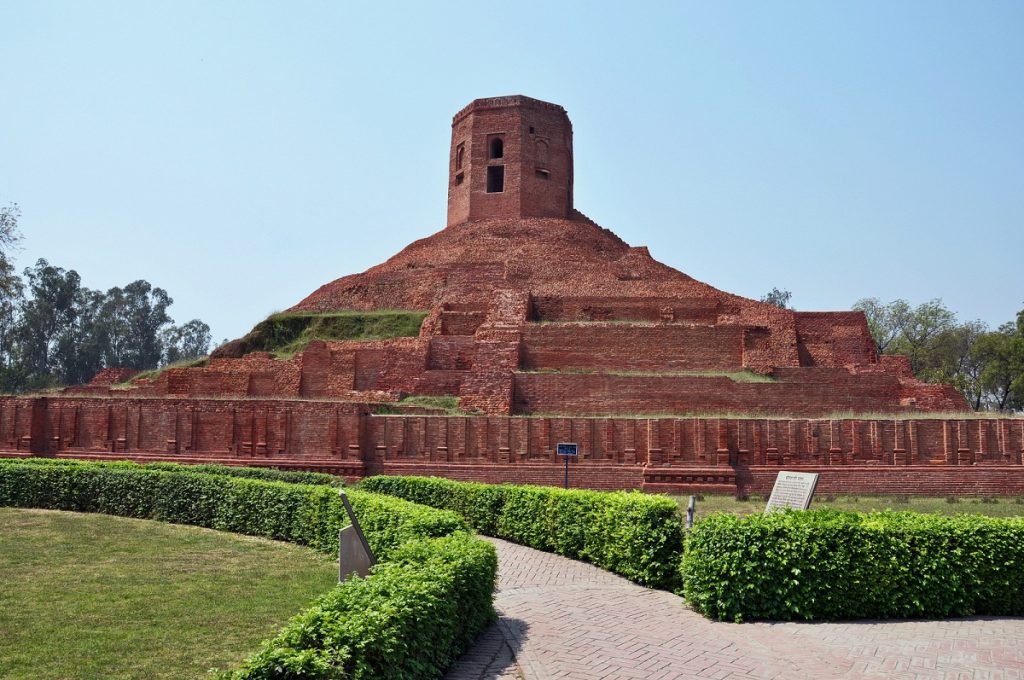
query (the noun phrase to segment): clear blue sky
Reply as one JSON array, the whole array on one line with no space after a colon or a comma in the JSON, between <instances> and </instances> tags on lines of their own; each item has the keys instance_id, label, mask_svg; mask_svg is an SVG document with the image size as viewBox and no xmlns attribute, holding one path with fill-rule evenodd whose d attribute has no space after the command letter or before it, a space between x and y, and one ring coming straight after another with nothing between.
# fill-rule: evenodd
<instances>
[{"instance_id":1,"label":"clear blue sky","mask_svg":"<svg viewBox=\"0 0 1024 680\"><path fill-rule=\"evenodd\" d=\"M371 266L444 225L451 115L474 98L519 93L562 104L574 122L576 206L633 245L648 245L655 258L724 290L757 298L775 286L790 290L798 310L842 310L864 296L920 302L939 297L964 320L979 318L996 327L1024 306L1024 4L1019 1L402 3L380 2L41 2L0 0L0 204L20 203L25 239L19 269L42 257L80 273L86 286L103 289L143 278L170 291L177 321L198 317L212 325L215 340L238 336L268 313L289 307L324 282Z\"/></svg>"}]
</instances>

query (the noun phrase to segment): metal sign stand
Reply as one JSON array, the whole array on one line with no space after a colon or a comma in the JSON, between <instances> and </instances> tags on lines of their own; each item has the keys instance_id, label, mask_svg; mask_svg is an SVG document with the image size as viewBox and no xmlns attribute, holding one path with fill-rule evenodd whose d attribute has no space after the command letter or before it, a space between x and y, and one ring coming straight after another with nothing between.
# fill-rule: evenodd
<instances>
[{"instance_id":1,"label":"metal sign stand","mask_svg":"<svg viewBox=\"0 0 1024 680\"><path fill-rule=\"evenodd\" d=\"M578 458L578 443L558 443L556 446L556 454L564 459L564 477L563 488L569 489L568 474L568 462L570 458Z\"/></svg>"},{"instance_id":2,"label":"metal sign stand","mask_svg":"<svg viewBox=\"0 0 1024 680\"><path fill-rule=\"evenodd\" d=\"M350 525L342 528L339 532L339 582L346 580L353 574L357 574L362 577L366 577L369 573L370 568L375 565L377 561L362 531L357 518L344 490L339 488L339 495L350 521Z\"/></svg>"}]
</instances>

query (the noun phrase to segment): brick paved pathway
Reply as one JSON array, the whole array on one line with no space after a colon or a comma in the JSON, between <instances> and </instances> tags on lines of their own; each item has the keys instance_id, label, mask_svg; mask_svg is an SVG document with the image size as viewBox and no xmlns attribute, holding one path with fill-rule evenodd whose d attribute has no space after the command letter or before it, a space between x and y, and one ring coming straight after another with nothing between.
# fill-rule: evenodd
<instances>
[{"instance_id":1,"label":"brick paved pathway","mask_svg":"<svg viewBox=\"0 0 1024 680\"><path fill-rule=\"evenodd\" d=\"M990 680L1024 680L1024 618L979 618L942 621L857 622L805 624L785 623L734 624L711 622L687 609L680 598L665 592L648 590L592 566L495 539L490 539L498 548L500 571L496 604L501 618L446 676L446 680L604 680L633 679L664 680L700 678L723 680L760 678L815 679L844 678L984 678Z\"/></svg>"}]
</instances>

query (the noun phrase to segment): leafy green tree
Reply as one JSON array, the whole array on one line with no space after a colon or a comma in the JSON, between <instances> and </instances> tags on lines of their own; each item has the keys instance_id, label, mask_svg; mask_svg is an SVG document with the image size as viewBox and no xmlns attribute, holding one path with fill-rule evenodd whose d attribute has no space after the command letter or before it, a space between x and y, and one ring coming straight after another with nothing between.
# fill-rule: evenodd
<instances>
[{"instance_id":1,"label":"leafy green tree","mask_svg":"<svg viewBox=\"0 0 1024 680\"><path fill-rule=\"evenodd\" d=\"M885 353L892 354L888 347L900 336L904 324L911 311L911 307L905 300L899 299L886 305L876 298L866 298L858 301L853 305L853 309L864 312L871 333L876 343L879 353Z\"/></svg>"},{"instance_id":2,"label":"leafy green tree","mask_svg":"<svg viewBox=\"0 0 1024 680\"><path fill-rule=\"evenodd\" d=\"M946 368L943 364L943 355L948 354L943 345L950 342L949 332L956 328L956 315L944 307L940 299L935 299L914 307L901 298L884 305L876 298L861 299L853 305L853 309L865 312L871 333L881 354L903 354L908 356L915 374L925 379L931 376L941 376Z\"/></svg>"},{"instance_id":3,"label":"leafy green tree","mask_svg":"<svg viewBox=\"0 0 1024 680\"><path fill-rule=\"evenodd\" d=\"M1017 323L1005 323L996 332L989 333L980 338L974 350L982 367L980 378L987 407L1002 411L1024 410L1024 309L1018 315Z\"/></svg>"},{"instance_id":4,"label":"leafy green tree","mask_svg":"<svg viewBox=\"0 0 1024 680\"><path fill-rule=\"evenodd\" d=\"M138 280L122 288L116 287L108 290L98 311L96 321L99 340L105 366L129 368L144 370L155 368L163 357L162 328L173 322L166 309L174 302L163 289L153 287L145 280Z\"/></svg>"},{"instance_id":5,"label":"leafy green tree","mask_svg":"<svg viewBox=\"0 0 1024 680\"><path fill-rule=\"evenodd\" d=\"M24 372L17 358L17 332L20 321L20 306L24 288L22 280L16 273L12 258L12 253L18 249L22 238L18 224L20 211L17 205L13 203L5 207L0 207L0 391L12 391L24 382Z\"/></svg>"},{"instance_id":6,"label":"leafy green tree","mask_svg":"<svg viewBox=\"0 0 1024 680\"><path fill-rule=\"evenodd\" d=\"M773 289L768 293L760 298L760 301L766 303L774 305L783 309L788 309L793 294L787 290L781 290L774 286Z\"/></svg>"},{"instance_id":7,"label":"leafy green tree","mask_svg":"<svg viewBox=\"0 0 1024 680\"><path fill-rule=\"evenodd\" d=\"M191 359L199 358L208 354L212 337L209 326L205 323L198 319L194 319L180 326L172 326L163 332L164 357L163 364L170 364Z\"/></svg>"},{"instance_id":8,"label":"leafy green tree","mask_svg":"<svg viewBox=\"0 0 1024 680\"><path fill-rule=\"evenodd\" d=\"M864 312L880 353L907 355L916 376L925 381L952 384L975 409L1024 410L1024 310L1018 313L1016 323L1008 323L991 332L982 321L958 323L955 314L943 306L940 300L933 300L914 307L902 299L884 304L874 298L859 300L853 308Z\"/></svg>"},{"instance_id":9,"label":"leafy green tree","mask_svg":"<svg viewBox=\"0 0 1024 680\"><path fill-rule=\"evenodd\" d=\"M83 294L79 275L73 270L68 271L51 265L44 259L39 259L34 267L24 270L27 281L28 296L21 306L21 323L18 331L21 360L25 374L25 387L31 389L45 388L57 384L63 367L58 364L68 355L70 341L66 335L77 325L81 298Z\"/></svg>"},{"instance_id":10,"label":"leafy green tree","mask_svg":"<svg viewBox=\"0 0 1024 680\"><path fill-rule=\"evenodd\" d=\"M21 214L17 204L13 203L5 207L0 207L0 300L4 300L19 297L23 288L21 280L17 275L11 258L12 252L19 248L22 237L19 229L18 222Z\"/></svg>"}]
</instances>

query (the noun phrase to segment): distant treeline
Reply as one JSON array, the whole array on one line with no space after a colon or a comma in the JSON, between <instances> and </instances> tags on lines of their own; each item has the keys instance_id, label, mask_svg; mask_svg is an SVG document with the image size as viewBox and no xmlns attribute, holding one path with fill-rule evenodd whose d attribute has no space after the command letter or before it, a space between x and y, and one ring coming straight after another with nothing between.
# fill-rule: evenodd
<instances>
[{"instance_id":1,"label":"distant treeline","mask_svg":"<svg viewBox=\"0 0 1024 680\"><path fill-rule=\"evenodd\" d=\"M197 319L177 326L166 311L173 301L165 291L142 279L104 292L83 287L78 272L54 266L42 258L18 276L8 255L22 240L16 223L20 215L16 203L0 209L0 392L22 392L87 382L102 369L112 367L144 370L208 354L211 338L209 325Z\"/></svg>"},{"instance_id":2,"label":"distant treeline","mask_svg":"<svg viewBox=\"0 0 1024 680\"><path fill-rule=\"evenodd\" d=\"M864 312L880 354L908 355L914 373L919 379L933 383L952 384L975 410L1024 411L1024 309L1017 313L1016 319L991 330L980 320L962 322L937 299L913 307L903 299L884 304L874 298L859 300L853 308Z\"/></svg>"}]
</instances>

